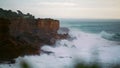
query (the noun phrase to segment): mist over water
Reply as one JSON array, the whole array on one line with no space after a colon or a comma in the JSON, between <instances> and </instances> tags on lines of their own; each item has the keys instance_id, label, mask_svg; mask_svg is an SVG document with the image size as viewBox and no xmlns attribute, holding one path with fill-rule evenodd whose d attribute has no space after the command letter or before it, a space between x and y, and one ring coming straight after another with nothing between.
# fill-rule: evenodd
<instances>
[{"instance_id":1,"label":"mist over water","mask_svg":"<svg viewBox=\"0 0 120 68\"><path fill-rule=\"evenodd\" d=\"M120 29L119 31L120 25L120 21L117 20L113 21L112 20L108 21L104 20L106 21L93 20L95 21L89 20L85 21L77 20L61 20L61 27L66 27L70 29L69 35L73 38L72 40L68 39L58 40L55 45L55 46L52 47L48 45L44 45L42 48L42 50L52 52L49 54L42 53L40 56L30 56L20 57L16 59L16 63L14 64L0 64L0 68L20 68L20 62L23 60L29 63L32 68L74 68L75 60L78 59L76 62L81 62L83 61L87 63L88 62L96 62L100 63L103 67L104 68L110 68L106 66L108 66L114 63L120 64L120 52L119 54L120 48Z\"/></svg>"}]
</instances>

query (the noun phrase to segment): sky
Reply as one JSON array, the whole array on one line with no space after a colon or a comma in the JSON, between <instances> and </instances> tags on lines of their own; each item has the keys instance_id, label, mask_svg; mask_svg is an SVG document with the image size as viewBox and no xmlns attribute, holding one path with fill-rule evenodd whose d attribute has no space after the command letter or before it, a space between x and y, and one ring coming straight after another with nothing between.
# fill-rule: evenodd
<instances>
[{"instance_id":1,"label":"sky","mask_svg":"<svg viewBox=\"0 0 120 68\"><path fill-rule=\"evenodd\" d=\"M0 0L0 8L6 9L10 9L14 11L19 10L20 10L24 13L28 13L28 12L32 14L36 17L47 18L85 18L89 19L87 18L94 19L120 19L120 0Z\"/></svg>"}]
</instances>

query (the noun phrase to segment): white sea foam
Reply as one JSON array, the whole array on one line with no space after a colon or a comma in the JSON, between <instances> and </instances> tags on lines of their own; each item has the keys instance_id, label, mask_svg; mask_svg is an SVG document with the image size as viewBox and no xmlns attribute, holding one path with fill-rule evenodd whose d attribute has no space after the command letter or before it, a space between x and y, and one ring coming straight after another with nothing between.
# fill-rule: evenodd
<instances>
[{"instance_id":1,"label":"white sea foam","mask_svg":"<svg viewBox=\"0 0 120 68\"><path fill-rule=\"evenodd\" d=\"M70 33L68 33L72 36L70 37L76 37L72 40L68 40L66 39L57 41L55 47L51 47L48 45L43 46L42 49L42 50L46 51L50 51L54 53L53 54L49 54L49 55L44 53L39 56L30 56L20 57L16 59L16 63L14 64L8 65L10 64L0 64L0 68L20 68L20 64L21 60L23 60L29 63L32 68L72 68L73 62L76 58L84 60L86 62L87 62L91 61L96 60L103 63L110 63L119 62L120 60L120 55L119 50L120 52L120 46L119 42L112 41L105 39L101 37L101 34L91 34L82 32L79 30L70 30ZM104 35L108 35L110 34L106 34Z\"/></svg>"},{"instance_id":2,"label":"white sea foam","mask_svg":"<svg viewBox=\"0 0 120 68\"><path fill-rule=\"evenodd\" d=\"M120 33L109 33L104 31L103 30L100 34L102 38L104 38L108 40L116 41L120 41Z\"/></svg>"}]
</instances>

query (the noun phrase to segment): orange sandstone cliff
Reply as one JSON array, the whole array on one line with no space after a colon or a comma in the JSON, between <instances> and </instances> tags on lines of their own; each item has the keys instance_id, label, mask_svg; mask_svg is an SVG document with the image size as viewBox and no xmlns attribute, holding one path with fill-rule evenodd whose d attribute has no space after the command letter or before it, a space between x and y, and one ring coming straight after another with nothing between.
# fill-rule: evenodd
<instances>
[{"instance_id":1,"label":"orange sandstone cliff","mask_svg":"<svg viewBox=\"0 0 120 68\"><path fill-rule=\"evenodd\" d=\"M51 19L47 18L49 19L38 19L37 22L37 26L41 31L52 32L50 31L55 32L59 29L59 21L57 20ZM49 23L48 24L48 22L49 22Z\"/></svg>"},{"instance_id":2,"label":"orange sandstone cliff","mask_svg":"<svg viewBox=\"0 0 120 68\"><path fill-rule=\"evenodd\" d=\"M55 44L56 40L60 39L64 39L68 37L68 33L63 34L59 34L58 31L62 31L60 29L60 22L57 20L52 19L48 18L42 19L38 18L40 19L36 19L30 14L23 14L22 12L18 11L18 13L13 12L11 11L0 9L0 63L1 63L5 61L9 61L14 62L10 60L12 60L20 56L29 55L39 55L41 51L41 45L42 47L45 43L46 44L51 46Z\"/></svg>"}]
</instances>

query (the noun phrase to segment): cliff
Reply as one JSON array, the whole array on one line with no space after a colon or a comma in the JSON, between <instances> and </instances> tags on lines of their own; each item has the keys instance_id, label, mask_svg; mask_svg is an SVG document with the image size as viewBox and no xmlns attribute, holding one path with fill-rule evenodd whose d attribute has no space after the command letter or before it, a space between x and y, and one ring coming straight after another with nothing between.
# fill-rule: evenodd
<instances>
[{"instance_id":1,"label":"cliff","mask_svg":"<svg viewBox=\"0 0 120 68\"><path fill-rule=\"evenodd\" d=\"M44 44L53 44L55 43L55 39L59 39L56 37L61 35L58 35L57 30L58 32L59 26L59 21L57 20L51 19L45 18L47 19L31 19L19 18L17 19L11 19L10 21L11 23L9 27L10 29L10 35L11 35L17 38L18 39L22 39L23 41L23 39L27 41L27 42L31 42L30 43L34 41L35 40L31 40L36 36L38 40L39 39L41 41L38 41Z\"/></svg>"},{"instance_id":2,"label":"cliff","mask_svg":"<svg viewBox=\"0 0 120 68\"><path fill-rule=\"evenodd\" d=\"M56 42L57 39L64 39L68 37L68 33L64 34L58 34L58 30L60 30L60 25L58 24L60 24L58 20L50 19L51 18L39 19L41 18L37 19L33 18L33 16L29 14L26 15L28 16L27 19L23 13L19 11L20 12L15 14L17 15L14 15L19 17L14 17L13 15L10 19L9 15L10 17L9 13L7 18L4 14L0 15L0 62L9 61L14 60L12 59L19 57L17 56L32 55L39 55L41 50L40 51L40 47L44 45L45 44L47 44L51 46L52 45ZM9 11L7 11L2 9L2 11L0 8L0 13L5 11L5 13ZM14 12L10 11L11 14Z\"/></svg>"},{"instance_id":3,"label":"cliff","mask_svg":"<svg viewBox=\"0 0 120 68\"><path fill-rule=\"evenodd\" d=\"M24 32L31 33L33 32L33 29L34 31L36 27L37 29L36 25L37 27L35 19L29 19L21 18L17 18L15 19L10 19L11 24L10 24L9 28L10 26L10 34L14 36L17 36L24 33Z\"/></svg>"},{"instance_id":4,"label":"cliff","mask_svg":"<svg viewBox=\"0 0 120 68\"><path fill-rule=\"evenodd\" d=\"M57 20L46 18L48 19L38 19L37 22L37 27L38 27L40 31L48 32L52 32L50 31L55 32L59 29L59 21Z\"/></svg>"},{"instance_id":5,"label":"cliff","mask_svg":"<svg viewBox=\"0 0 120 68\"><path fill-rule=\"evenodd\" d=\"M33 45L29 43L23 39L24 40L20 40L10 34L10 28L9 28L11 23L8 19L0 18L0 62L5 61L11 61L13 59L19 57L17 56L21 56L31 54L39 54L39 49L40 51L39 47L41 47L35 44Z\"/></svg>"}]
</instances>

